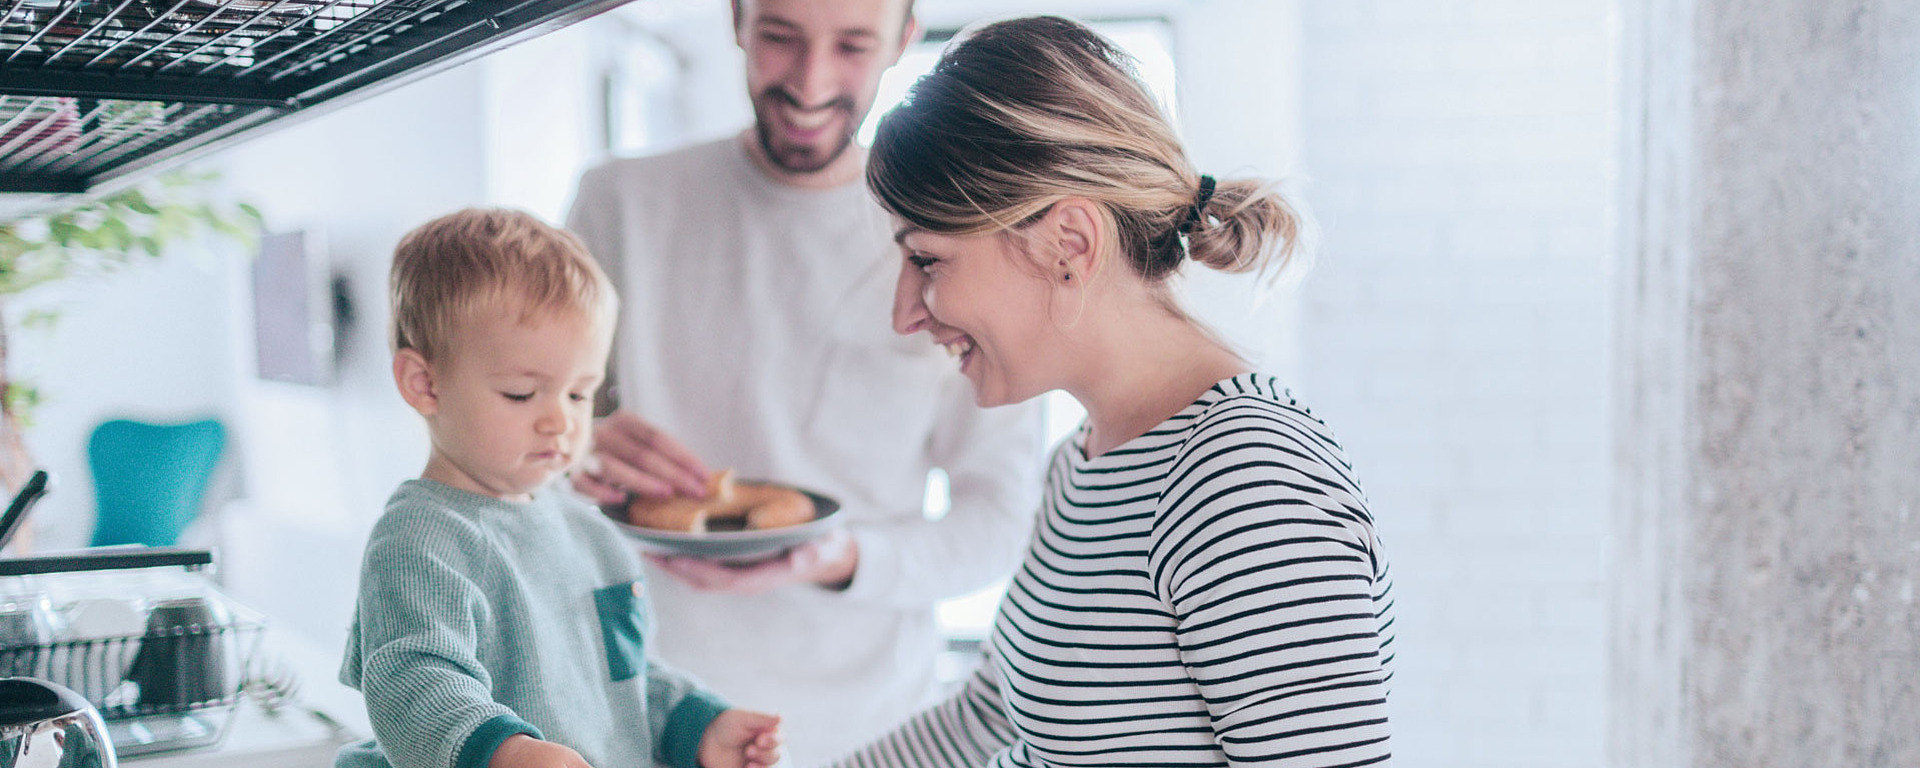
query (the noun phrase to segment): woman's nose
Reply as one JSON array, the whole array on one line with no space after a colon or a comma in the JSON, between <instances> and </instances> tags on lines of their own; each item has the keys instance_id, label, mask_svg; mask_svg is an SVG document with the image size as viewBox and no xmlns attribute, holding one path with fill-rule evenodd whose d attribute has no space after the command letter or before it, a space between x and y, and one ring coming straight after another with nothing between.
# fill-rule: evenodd
<instances>
[{"instance_id":1,"label":"woman's nose","mask_svg":"<svg viewBox=\"0 0 1920 768\"><path fill-rule=\"evenodd\" d=\"M909 335L926 329L930 316L926 308L924 275L910 264L903 264L897 281L892 311L893 328L899 335Z\"/></svg>"}]
</instances>

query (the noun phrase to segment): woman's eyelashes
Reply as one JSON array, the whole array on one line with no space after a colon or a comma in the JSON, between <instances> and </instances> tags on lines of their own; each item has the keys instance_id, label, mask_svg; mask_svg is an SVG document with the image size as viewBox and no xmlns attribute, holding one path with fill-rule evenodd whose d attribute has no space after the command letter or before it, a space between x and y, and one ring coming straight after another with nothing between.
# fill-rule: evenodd
<instances>
[{"instance_id":1,"label":"woman's eyelashes","mask_svg":"<svg viewBox=\"0 0 1920 768\"><path fill-rule=\"evenodd\" d=\"M916 253L911 253L906 256L909 263L923 272L927 271L940 260L935 258Z\"/></svg>"}]
</instances>

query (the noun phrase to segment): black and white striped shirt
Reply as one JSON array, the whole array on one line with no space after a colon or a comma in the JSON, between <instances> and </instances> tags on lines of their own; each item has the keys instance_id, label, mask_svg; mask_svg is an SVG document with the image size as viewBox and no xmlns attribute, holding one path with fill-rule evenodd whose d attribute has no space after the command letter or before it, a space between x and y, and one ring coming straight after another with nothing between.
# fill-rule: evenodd
<instances>
[{"instance_id":1,"label":"black and white striped shirt","mask_svg":"<svg viewBox=\"0 0 1920 768\"><path fill-rule=\"evenodd\" d=\"M1351 466L1325 426L1266 375L1245 374L1218 383L1197 401L1149 432L1097 458L1084 457L1085 427L1053 453L1041 515L1024 564L1013 579L990 638L987 662L950 701L922 713L845 761L848 766L1378 766L1389 760L1385 704L1393 663L1392 604L1388 566Z\"/></svg>"}]
</instances>

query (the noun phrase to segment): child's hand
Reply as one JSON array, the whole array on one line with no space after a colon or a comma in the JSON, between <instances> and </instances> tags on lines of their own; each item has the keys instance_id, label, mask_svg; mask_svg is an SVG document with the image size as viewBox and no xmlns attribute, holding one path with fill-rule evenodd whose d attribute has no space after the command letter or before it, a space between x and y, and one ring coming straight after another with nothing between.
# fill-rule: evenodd
<instances>
[{"instance_id":1,"label":"child's hand","mask_svg":"<svg viewBox=\"0 0 1920 768\"><path fill-rule=\"evenodd\" d=\"M508 737L494 752L488 764L488 768L592 768L576 751L562 745L537 739L522 733Z\"/></svg>"},{"instance_id":2,"label":"child's hand","mask_svg":"<svg viewBox=\"0 0 1920 768\"><path fill-rule=\"evenodd\" d=\"M768 768L780 760L779 716L739 709L728 709L711 721L703 734L698 751L698 763L705 768Z\"/></svg>"}]
</instances>

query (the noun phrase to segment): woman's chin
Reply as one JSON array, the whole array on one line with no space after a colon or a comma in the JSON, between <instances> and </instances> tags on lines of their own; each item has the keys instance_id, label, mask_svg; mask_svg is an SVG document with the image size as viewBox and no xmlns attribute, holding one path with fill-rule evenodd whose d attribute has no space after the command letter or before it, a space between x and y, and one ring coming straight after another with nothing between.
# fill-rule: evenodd
<instances>
[{"instance_id":1,"label":"woman's chin","mask_svg":"<svg viewBox=\"0 0 1920 768\"><path fill-rule=\"evenodd\" d=\"M979 382L972 382L976 407L990 408L1020 403L1032 399L1042 393L1023 394L1008 387L993 385L983 385Z\"/></svg>"}]
</instances>

